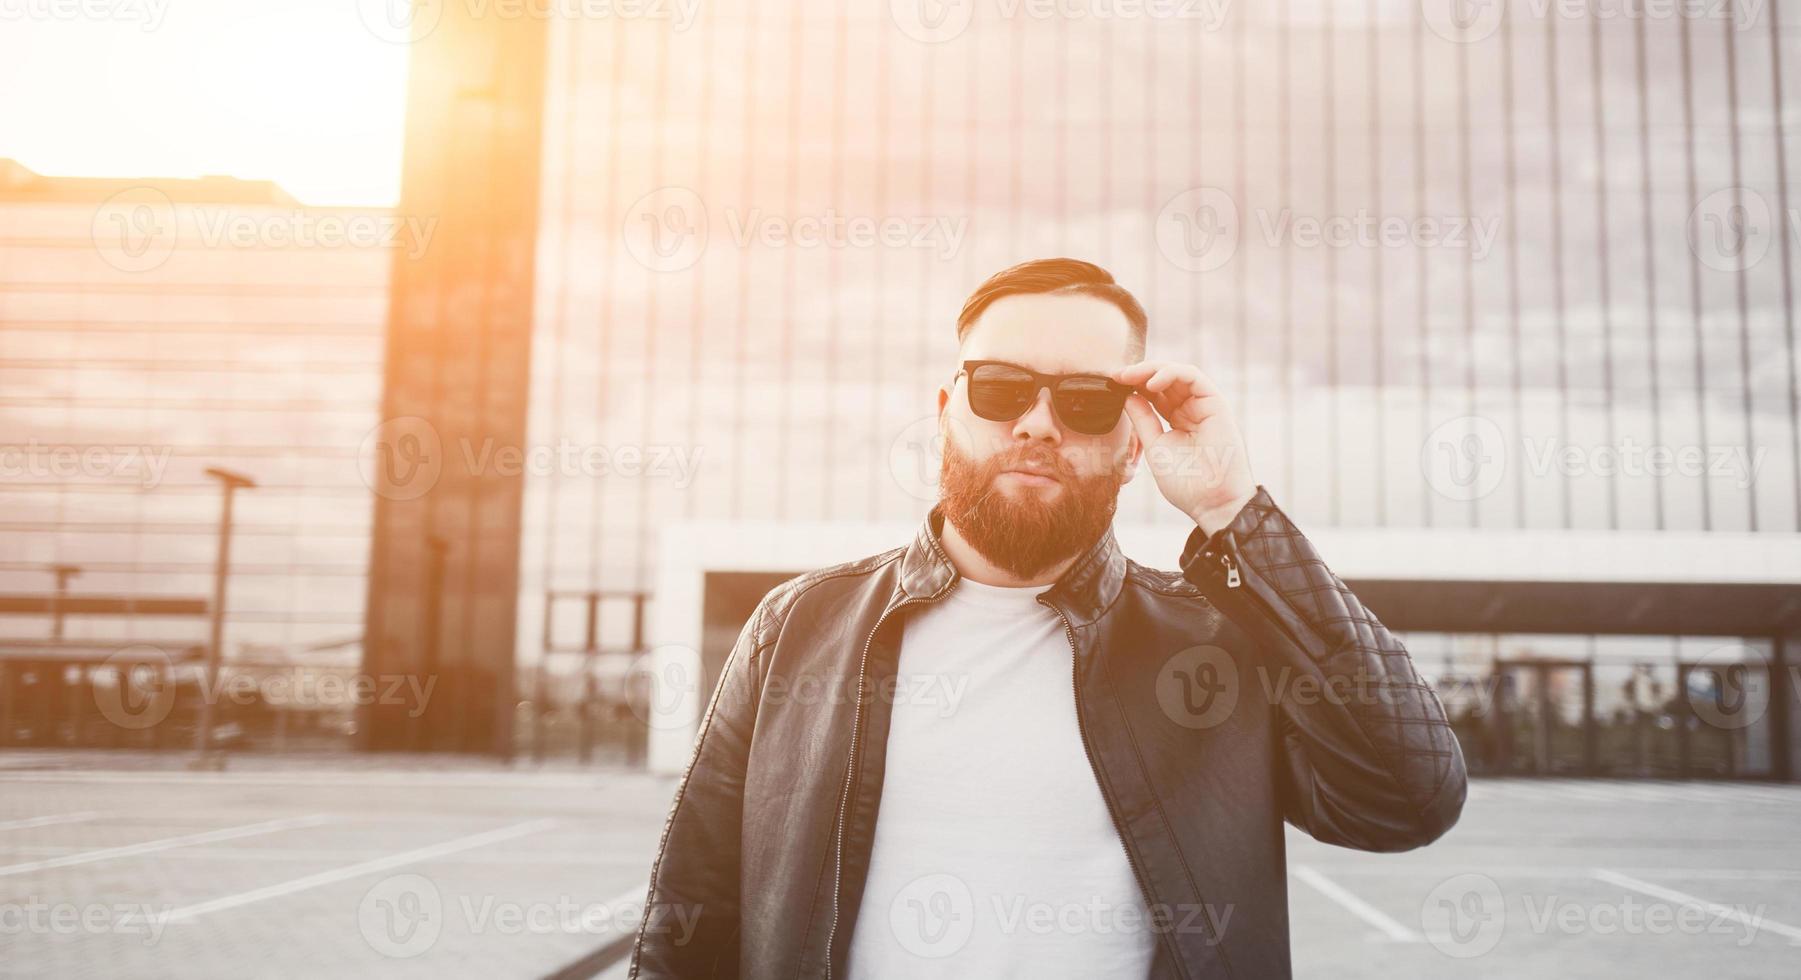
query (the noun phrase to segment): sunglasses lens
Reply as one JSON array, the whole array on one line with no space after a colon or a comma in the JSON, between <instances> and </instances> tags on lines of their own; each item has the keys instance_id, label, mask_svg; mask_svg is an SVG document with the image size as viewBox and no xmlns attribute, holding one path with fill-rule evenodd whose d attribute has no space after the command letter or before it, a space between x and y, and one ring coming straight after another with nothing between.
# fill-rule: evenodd
<instances>
[{"instance_id":1,"label":"sunglasses lens","mask_svg":"<svg viewBox=\"0 0 1801 980\"><path fill-rule=\"evenodd\" d=\"M971 408L977 416L992 421L1010 421L1019 417L1029 408L1036 394L1031 376L1004 365L987 364L976 367L969 376L968 392Z\"/></svg>"},{"instance_id":2,"label":"sunglasses lens","mask_svg":"<svg viewBox=\"0 0 1801 980\"><path fill-rule=\"evenodd\" d=\"M1103 378L1076 377L1063 379L1054 390L1054 406L1062 422L1073 430L1090 435L1101 435L1111 432L1117 423L1129 392L1112 386Z\"/></svg>"}]
</instances>

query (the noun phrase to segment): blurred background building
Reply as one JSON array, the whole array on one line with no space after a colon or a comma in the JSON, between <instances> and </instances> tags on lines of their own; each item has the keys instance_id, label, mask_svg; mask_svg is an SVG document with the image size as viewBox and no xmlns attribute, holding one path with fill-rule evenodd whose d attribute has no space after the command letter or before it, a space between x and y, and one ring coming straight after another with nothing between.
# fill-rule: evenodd
<instances>
[{"instance_id":1,"label":"blurred background building","mask_svg":"<svg viewBox=\"0 0 1801 980\"><path fill-rule=\"evenodd\" d=\"M347 543L343 582L367 592L365 672L443 678L429 711L364 712L364 747L556 753L611 739L656 768L679 769L725 651L757 597L787 575L901 544L936 496L933 390L952 373L955 312L982 278L1021 259L1068 254L1108 266L1150 311L1150 357L1193 360L1225 383L1244 421L1258 475L1383 620L1400 629L1456 717L1474 767L1491 772L1792 778L1800 751L1801 489L1790 158L1798 38L1775 4L1655 5L1411 2L993 4L968 0L795 12L742 3L575 7L541 18L448 3L415 12L402 220L433 225L428 248L339 255L267 253L241 261L318 306L267 317L372 330L310 354L213 345L211 357L277 369L262 393L293 411L340 381L360 413L296 452L345 496L322 513L267 489L243 495L259 526L346 529L367 512L369 549L322 529L303 553ZM1 320L8 366L44 392L0 393L7 411L86 412L115 398L79 384L114 354L18 352L47 314L24 308L53 249L7 224ZM278 607L293 645L302 621L362 608L333 590L260 607L247 529L227 611L231 650ZM1146 479L1126 488L1117 522L1130 555L1170 568L1187 528ZM11 592L44 594L55 563L79 562L62 524L103 520L98 502L22 519L58 536L4 563ZM207 456L283 487L281 464L233 455L275 437L259 427ZM136 517L119 543L161 563L213 543L204 532L154 549ZM134 275L131 287L178 308L178 285ZM5 490L59 501L55 482L9 479ZM215 514L217 488L194 480L195 522ZM293 541L264 584L308 568ZM166 489L124 496L148 511ZM385 356L372 350L386 304ZM97 211L67 217L78 237Z\"/></svg>"},{"instance_id":2,"label":"blurred background building","mask_svg":"<svg viewBox=\"0 0 1801 980\"><path fill-rule=\"evenodd\" d=\"M390 220L381 210L306 208L273 184L222 177L193 180L65 178L34 173L16 161L0 160L0 500L0 712L13 727L0 740L49 745L89 725L101 742L148 740L154 731L123 731L96 712L85 669L111 661L192 662L204 653L221 507L220 484L203 472L213 466L254 474L260 486L237 503L226 657L246 670L352 673L359 667L372 501L358 469L358 446L376 425L391 249L329 239L329 229L376 229ZM343 710L310 711L288 736L310 731L341 745L353 719Z\"/></svg>"}]
</instances>

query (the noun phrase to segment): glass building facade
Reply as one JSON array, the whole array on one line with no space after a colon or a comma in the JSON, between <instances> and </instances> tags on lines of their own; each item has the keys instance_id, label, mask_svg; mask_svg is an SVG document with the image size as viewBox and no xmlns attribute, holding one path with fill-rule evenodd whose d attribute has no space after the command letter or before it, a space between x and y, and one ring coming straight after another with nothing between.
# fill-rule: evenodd
<instances>
[{"instance_id":1,"label":"glass building facade","mask_svg":"<svg viewBox=\"0 0 1801 980\"><path fill-rule=\"evenodd\" d=\"M25 602L57 592L56 566L70 566L66 596L101 603L92 614L75 609L63 617L10 602L0 620L0 647L14 666L4 696L17 722L56 696L19 687L44 675L19 665L31 662L101 660L122 649L178 661L205 649L218 545L222 488L204 470L218 466L249 476L258 486L237 493L224 632L226 662L358 667L370 536L370 487L358 469L359 446L377 423L390 251L373 238L388 221L384 212L304 207L271 184L223 178L159 181L41 176L13 161L0 160L0 543L0 596ZM168 615L133 612L113 600L183 600L200 608ZM0 740L50 738L42 726L6 732Z\"/></svg>"},{"instance_id":2,"label":"glass building facade","mask_svg":"<svg viewBox=\"0 0 1801 980\"><path fill-rule=\"evenodd\" d=\"M734 2L640 17L566 17L549 22L530 441L548 460L526 477L519 658L582 645L586 596L655 589L660 529L681 521L917 521L935 497L933 390L952 373L957 308L986 275L1024 259L1068 254L1107 266L1150 312L1149 357L1193 360L1223 383L1243 420L1258 477L1305 528L1750 534L1789 541L1800 516L1790 176L1800 38L1775 4L1684 7L1511 3L993 4L855 4L811 15ZM1502 659L1592 661L1594 713L1656 712L1689 682L1684 662L1779 657L1760 617L1755 638L1565 634L1416 634L1411 646L1447 688ZM1119 521L1172 528L1183 522L1145 479L1126 487ZM1519 680L1531 712L1553 712L1573 687Z\"/></svg>"},{"instance_id":3,"label":"glass building facade","mask_svg":"<svg viewBox=\"0 0 1801 980\"><path fill-rule=\"evenodd\" d=\"M1795 368L1787 178L1797 39L1772 5L1721 5L1687 16L1558 16L1559 5L1483 5L1470 27L1417 3L1373 2L1169 7L1170 15L1064 17L982 3L955 5L933 27L880 4L803 17L742 4L711 5L694 19L576 19L551 22L533 408L535 443L683 448L701 460L691 481L548 474L532 483L529 575L549 582L644 588L657 525L692 517L883 519L921 510L888 463L952 368L956 309L983 277L1023 258L1068 254L1100 262L1140 296L1150 313L1150 356L1195 360L1225 383L1245 422L1259 478L1306 524L1344 526L1797 531ZM1147 486L1131 488L1121 519L1171 521Z\"/></svg>"}]
</instances>

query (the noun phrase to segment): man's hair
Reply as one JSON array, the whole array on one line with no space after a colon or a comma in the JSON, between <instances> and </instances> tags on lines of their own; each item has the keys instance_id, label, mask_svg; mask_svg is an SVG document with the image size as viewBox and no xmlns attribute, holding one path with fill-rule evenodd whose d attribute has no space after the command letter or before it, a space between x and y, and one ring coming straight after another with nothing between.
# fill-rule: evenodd
<instances>
[{"instance_id":1,"label":"man's hair","mask_svg":"<svg viewBox=\"0 0 1801 980\"><path fill-rule=\"evenodd\" d=\"M1131 326L1128 347L1129 359L1141 359L1145 351L1148 323L1145 311L1134 295L1117 283L1108 271L1092 263L1065 257L1027 261L1005 269L989 277L966 301L958 318L957 333L959 345L965 341L969 332L984 311L997 300L1009 295L1047 293L1060 294L1066 293L1090 295L1115 304L1126 316Z\"/></svg>"}]
</instances>

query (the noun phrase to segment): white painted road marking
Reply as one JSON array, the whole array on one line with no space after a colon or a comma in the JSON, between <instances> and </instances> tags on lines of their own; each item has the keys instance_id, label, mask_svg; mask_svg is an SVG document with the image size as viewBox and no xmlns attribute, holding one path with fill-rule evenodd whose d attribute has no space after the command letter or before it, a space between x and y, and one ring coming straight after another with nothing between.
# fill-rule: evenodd
<instances>
[{"instance_id":1,"label":"white painted road marking","mask_svg":"<svg viewBox=\"0 0 1801 980\"><path fill-rule=\"evenodd\" d=\"M545 818L526 822L421 848L313 874L281 883L170 910L155 917L162 923L187 922L206 914L279 897L389 869L534 833L556 824L554 819Z\"/></svg>"},{"instance_id":2,"label":"white painted road marking","mask_svg":"<svg viewBox=\"0 0 1801 980\"><path fill-rule=\"evenodd\" d=\"M127 857L198 844L234 839L317 825L334 819L330 814L314 814L167 838L67 855L0 867L0 877Z\"/></svg>"},{"instance_id":3,"label":"white painted road marking","mask_svg":"<svg viewBox=\"0 0 1801 980\"><path fill-rule=\"evenodd\" d=\"M51 815L0 822L0 831L83 822L102 815L97 810L55 815Z\"/></svg>"},{"instance_id":4,"label":"white painted road marking","mask_svg":"<svg viewBox=\"0 0 1801 980\"><path fill-rule=\"evenodd\" d=\"M1792 944L1801 944L1801 929L1765 918L1747 915L1741 910L1722 905L1688 894L1605 869L1595 869L1592 873L1598 879L1663 900L1704 910L1716 916L1740 923L1753 931L1764 930L1789 938Z\"/></svg>"},{"instance_id":5,"label":"white painted road marking","mask_svg":"<svg viewBox=\"0 0 1801 980\"><path fill-rule=\"evenodd\" d=\"M1292 867L1292 874L1382 932L1391 940L1397 942L1417 943L1426 941L1422 936L1383 913L1311 867L1302 864Z\"/></svg>"}]
</instances>

